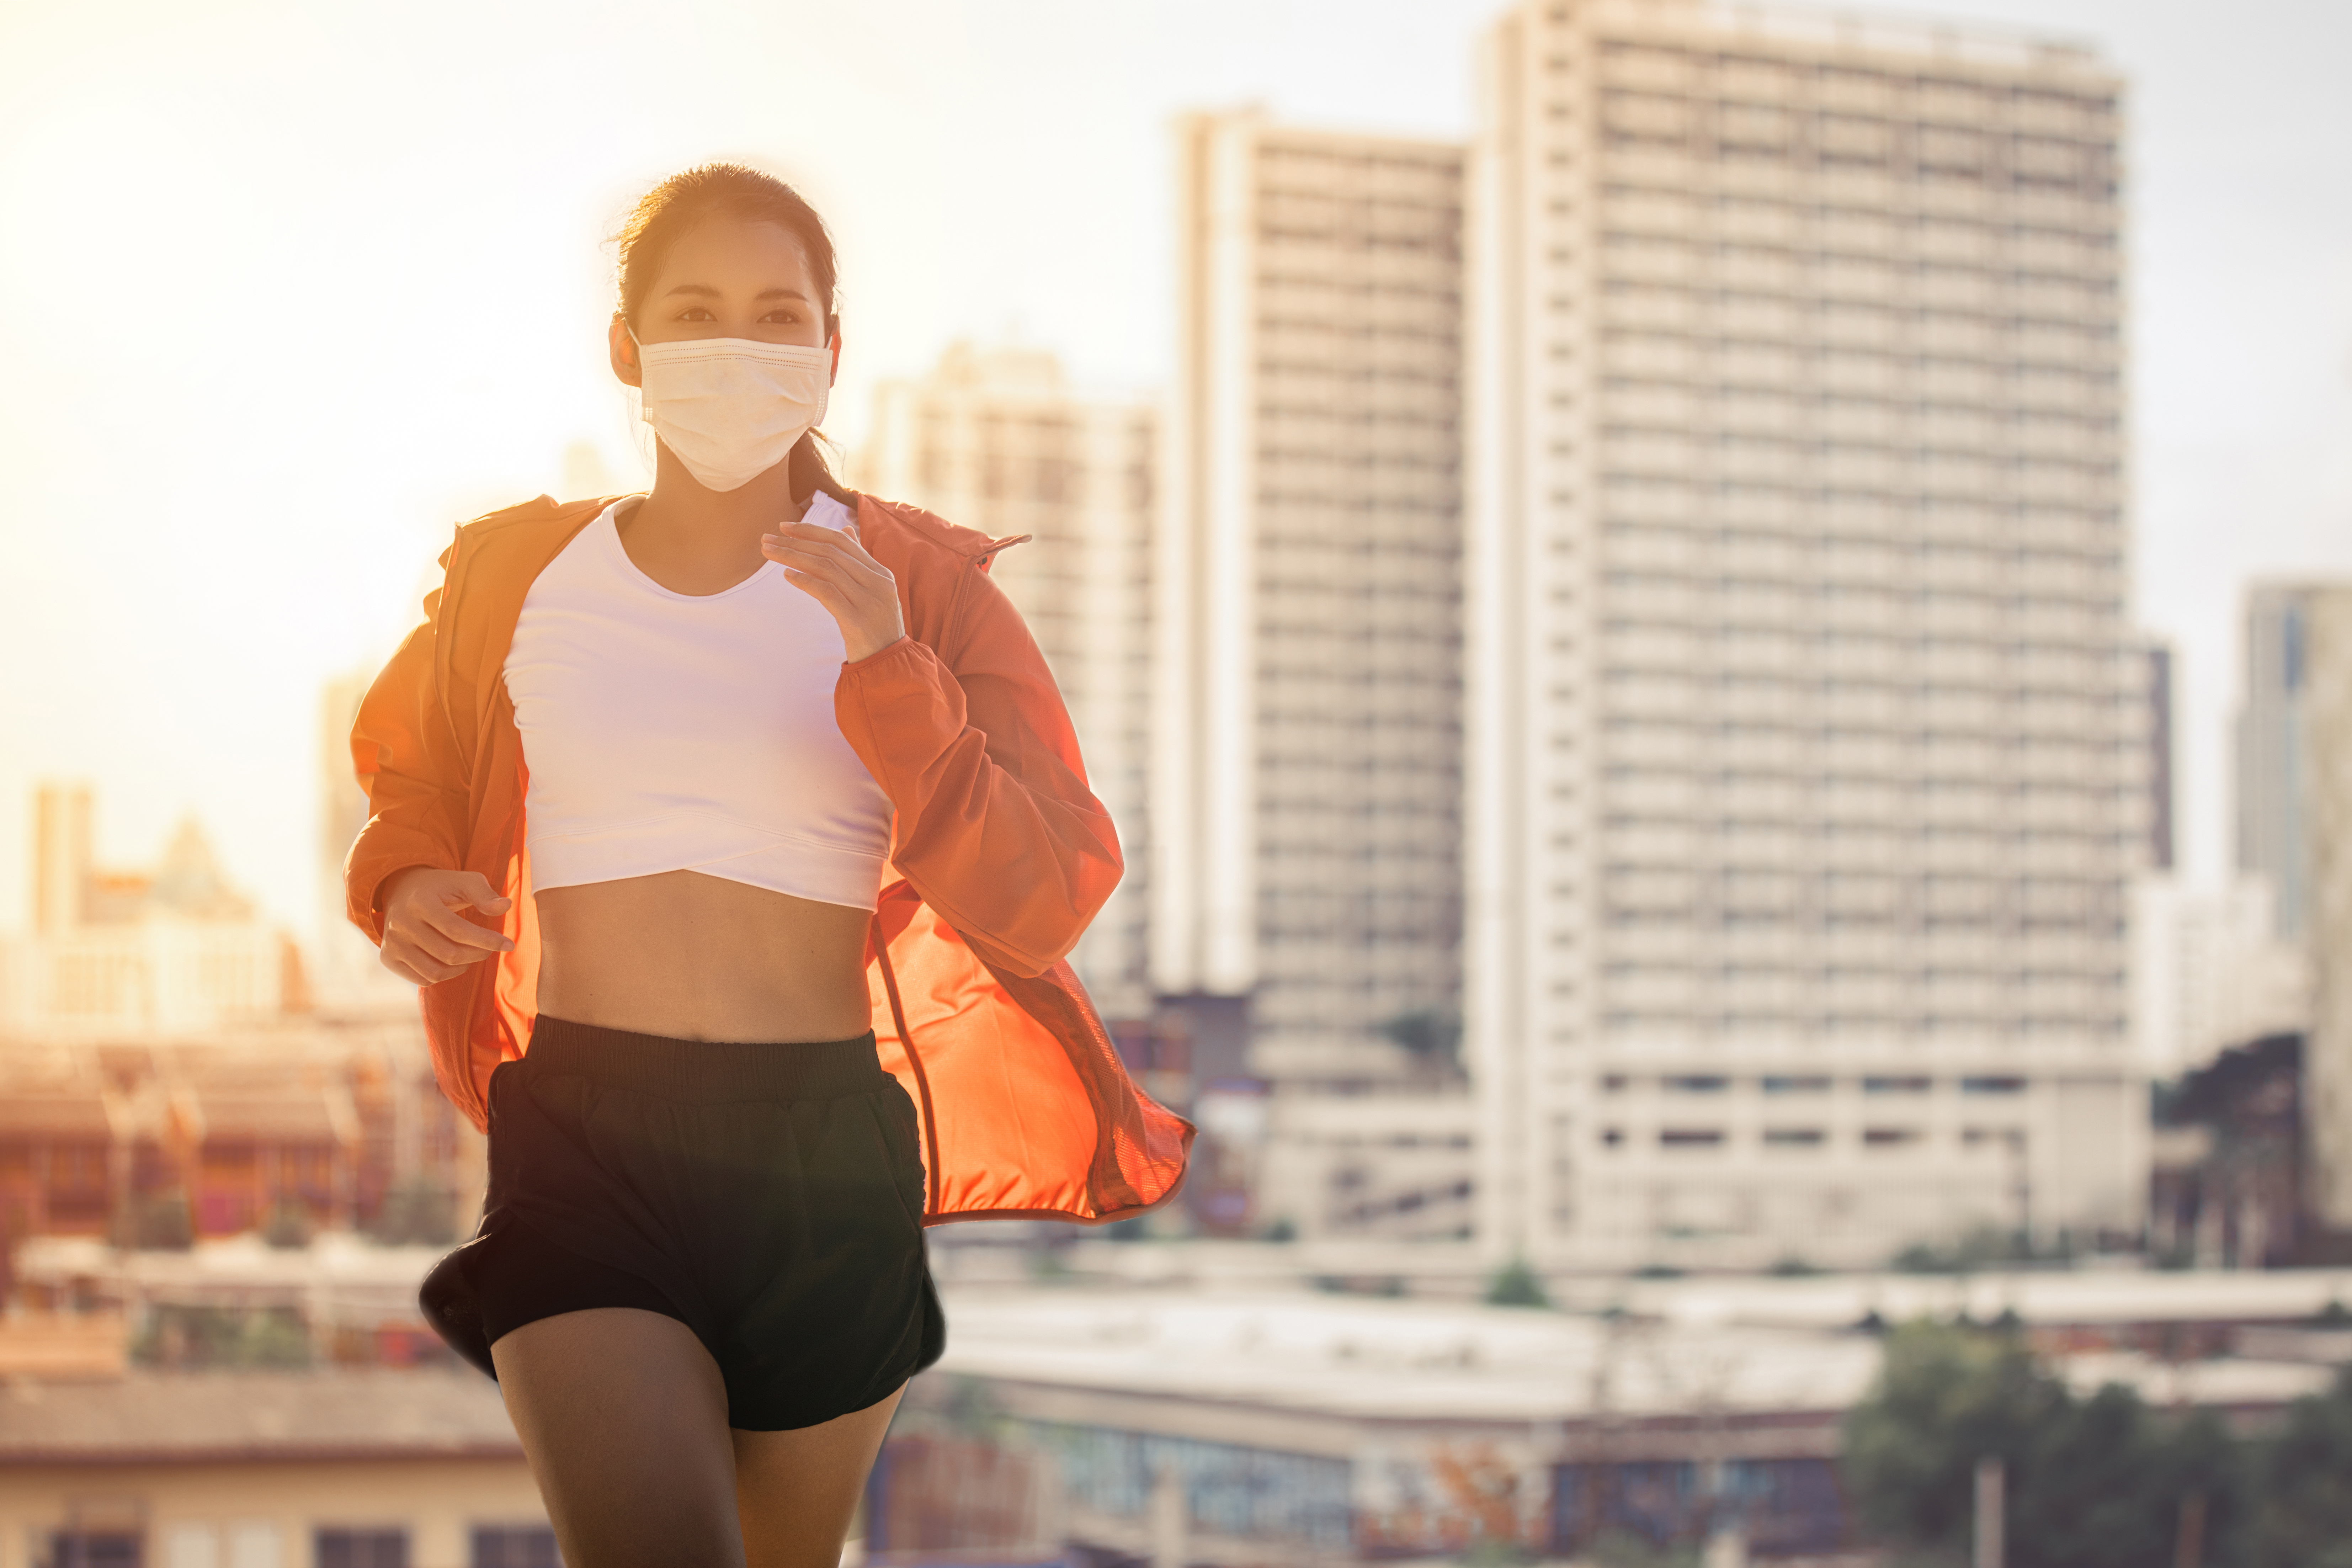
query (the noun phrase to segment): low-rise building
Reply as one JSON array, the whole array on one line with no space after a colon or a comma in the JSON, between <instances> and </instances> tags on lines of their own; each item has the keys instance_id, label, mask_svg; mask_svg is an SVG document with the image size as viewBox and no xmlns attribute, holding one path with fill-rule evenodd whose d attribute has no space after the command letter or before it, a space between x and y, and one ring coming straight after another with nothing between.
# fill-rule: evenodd
<instances>
[{"instance_id":1,"label":"low-rise building","mask_svg":"<svg viewBox=\"0 0 2352 1568\"><path fill-rule=\"evenodd\" d=\"M544 1509L494 1384L474 1373L341 1370L322 1373L143 1373L105 1381L48 1382L16 1376L0 1389L0 1568L556 1568L558 1558Z\"/></svg>"}]
</instances>

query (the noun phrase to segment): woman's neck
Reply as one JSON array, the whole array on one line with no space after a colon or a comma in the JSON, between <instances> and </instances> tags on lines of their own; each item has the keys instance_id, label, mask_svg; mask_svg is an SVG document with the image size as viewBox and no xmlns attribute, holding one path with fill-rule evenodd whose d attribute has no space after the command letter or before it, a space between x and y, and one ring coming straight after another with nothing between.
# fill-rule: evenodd
<instances>
[{"instance_id":1,"label":"woman's neck","mask_svg":"<svg viewBox=\"0 0 2352 1568\"><path fill-rule=\"evenodd\" d=\"M761 538L782 521L798 521L805 509L791 496L787 459L731 491L714 491L698 483L666 446L657 444L656 481L645 500L615 517L625 548L640 568L676 591L705 594L740 580L761 565Z\"/></svg>"}]
</instances>

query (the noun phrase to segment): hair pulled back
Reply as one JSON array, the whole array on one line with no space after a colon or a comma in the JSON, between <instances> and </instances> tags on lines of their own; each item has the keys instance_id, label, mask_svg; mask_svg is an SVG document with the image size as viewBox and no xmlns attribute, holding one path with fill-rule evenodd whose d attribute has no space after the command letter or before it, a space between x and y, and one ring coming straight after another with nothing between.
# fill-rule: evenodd
<instances>
[{"instance_id":1,"label":"hair pulled back","mask_svg":"<svg viewBox=\"0 0 2352 1568\"><path fill-rule=\"evenodd\" d=\"M710 219L779 225L800 245L820 294L828 343L838 332L839 317L835 308L838 265L833 241L819 214L794 188L777 178L745 165L718 162L691 168L662 181L637 202L615 237L619 261L619 314L633 326L670 252L683 237ZM821 433L813 429L802 437L789 454L788 483L796 499L820 489L855 509L856 496L835 479L819 447Z\"/></svg>"}]
</instances>

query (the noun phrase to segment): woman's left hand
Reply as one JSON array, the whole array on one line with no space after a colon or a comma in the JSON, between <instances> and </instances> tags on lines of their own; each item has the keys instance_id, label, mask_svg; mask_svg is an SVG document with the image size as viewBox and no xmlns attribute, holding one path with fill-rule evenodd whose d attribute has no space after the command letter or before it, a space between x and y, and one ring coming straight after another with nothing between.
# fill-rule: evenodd
<instances>
[{"instance_id":1,"label":"woman's left hand","mask_svg":"<svg viewBox=\"0 0 2352 1568\"><path fill-rule=\"evenodd\" d=\"M803 522L786 522L761 538L762 555L783 565L787 581L812 595L834 616L843 635L846 661L854 664L888 648L906 635L894 575L865 551L852 529L840 530Z\"/></svg>"}]
</instances>

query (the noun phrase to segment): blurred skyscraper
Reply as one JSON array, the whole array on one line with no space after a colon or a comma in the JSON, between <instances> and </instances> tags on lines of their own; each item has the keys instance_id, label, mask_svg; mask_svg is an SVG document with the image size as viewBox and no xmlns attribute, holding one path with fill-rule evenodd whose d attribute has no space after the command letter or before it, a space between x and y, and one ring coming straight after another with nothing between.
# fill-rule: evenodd
<instances>
[{"instance_id":1,"label":"blurred skyscraper","mask_svg":"<svg viewBox=\"0 0 2352 1568\"><path fill-rule=\"evenodd\" d=\"M95 858L94 793L86 783L44 783L35 790L32 930L24 939L0 943L0 1031L42 1041L73 1041L102 1037L128 1040L205 1037L222 1027L307 1010L310 1004L308 978L291 938L268 921L225 877L201 825L192 816L181 821L159 861L143 868L102 867Z\"/></svg>"},{"instance_id":2,"label":"blurred skyscraper","mask_svg":"<svg viewBox=\"0 0 2352 1568\"><path fill-rule=\"evenodd\" d=\"M348 920L342 872L348 855L368 819L368 799L356 779L350 739L359 707L376 672L370 667L330 679L320 700L318 827L317 993L321 1006L333 1013L415 1015L416 988L383 967L375 945Z\"/></svg>"},{"instance_id":3,"label":"blurred skyscraper","mask_svg":"<svg viewBox=\"0 0 2352 1568\"><path fill-rule=\"evenodd\" d=\"M2177 784L2175 717L2178 701L2174 648L2161 639L2148 638L2143 645L2147 738L2146 766L2148 821L2147 870L2166 874L2175 869L2177 858L2176 827Z\"/></svg>"},{"instance_id":4,"label":"blurred skyscraper","mask_svg":"<svg viewBox=\"0 0 2352 1568\"><path fill-rule=\"evenodd\" d=\"M2297 814L2309 836L2299 858L2308 867L2305 934L2312 977L2312 1018L2305 1052L2304 1113L2308 1146L2306 1194L2314 1218L2338 1232L2352 1234L2352 584L2306 587L2297 597L2294 643L2301 763L2297 779L2303 804Z\"/></svg>"},{"instance_id":5,"label":"blurred skyscraper","mask_svg":"<svg viewBox=\"0 0 2352 1568\"><path fill-rule=\"evenodd\" d=\"M991 572L1025 617L1064 693L1085 752L1091 784L1117 822L1128 862L1126 878L1072 958L1107 1016L1140 1019L1151 1009L1144 928L1149 877L1144 802L1151 605L1149 594L1157 425L1152 406L1138 399L1087 396L1069 385L1055 356L1035 349L958 345L922 380L885 383L877 391L874 426L857 464L858 484L884 498L912 502L965 527L1031 541L996 555Z\"/></svg>"},{"instance_id":6,"label":"blurred skyscraper","mask_svg":"<svg viewBox=\"0 0 2352 1568\"><path fill-rule=\"evenodd\" d=\"M2305 706L2307 685L2307 610L2312 598L2326 585L2305 583L2265 583L2250 587L2243 616L2243 690L2235 727L2235 867L2241 874L2265 879L2274 900L2273 931L2282 941L2299 942L2304 936L2310 903L2308 825L2306 820Z\"/></svg>"},{"instance_id":7,"label":"blurred skyscraper","mask_svg":"<svg viewBox=\"0 0 2352 1568\"><path fill-rule=\"evenodd\" d=\"M1170 409L1164 527L1156 554L1151 973L1162 994L1247 998L1254 1070L1300 1088L1402 1079L1412 1054L1450 1056L1460 980L1460 826L1462 150L1459 146L1287 128L1246 111L1189 116L1178 124L1178 376Z\"/></svg>"},{"instance_id":8,"label":"blurred skyscraper","mask_svg":"<svg viewBox=\"0 0 2352 1568\"><path fill-rule=\"evenodd\" d=\"M1687 1239L1717 1257L1872 1258L1899 1241L1982 1225L2133 1230L2144 1206L2146 1103L2128 1029L2126 894L2147 853L2144 665L2126 627L2119 80L2085 50L2063 43L1672 0L1528 0L1491 32L1474 176L1470 581L1470 1030L1481 1110L1481 1235L1495 1251L1566 1261L1671 1258Z\"/></svg>"}]
</instances>

